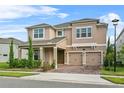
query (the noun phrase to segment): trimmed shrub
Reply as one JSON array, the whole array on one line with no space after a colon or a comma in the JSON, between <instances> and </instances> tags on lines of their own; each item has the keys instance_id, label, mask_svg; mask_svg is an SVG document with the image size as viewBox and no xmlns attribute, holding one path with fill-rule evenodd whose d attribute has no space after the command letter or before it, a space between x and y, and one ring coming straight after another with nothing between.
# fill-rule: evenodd
<instances>
[{"instance_id":1,"label":"trimmed shrub","mask_svg":"<svg viewBox=\"0 0 124 93\"><path fill-rule=\"evenodd\" d=\"M27 59L14 59L12 63L12 67L15 68L27 68L25 67L29 68L31 67L27 66L29 65L28 62L28 60ZM32 63L32 68L37 68L41 67L42 61L40 60L33 60Z\"/></svg>"},{"instance_id":2,"label":"trimmed shrub","mask_svg":"<svg viewBox=\"0 0 124 93\"><path fill-rule=\"evenodd\" d=\"M23 68L27 67L27 64L28 60L24 59L14 59L13 64L13 68Z\"/></svg>"},{"instance_id":3,"label":"trimmed shrub","mask_svg":"<svg viewBox=\"0 0 124 93\"><path fill-rule=\"evenodd\" d=\"M18 66L16 67L21 68L26 68L27 66L28 60L26 59L22 59L18 61Z\"/></svg>"},{"instance_id":4,"label":"trimmed shrub","mask_svg":"<svg viewBox=\"0 0 124 93\"><path fill-rule=\"evenodd\" d=\"M34 60L33 63L33 68L37 68L41 66L41 61L39 60Z\"/></svg>"},{"instance_id":5,"label":"trimmed shrub","mask_svg":"<svg viewBox=\"0 0 124 93\"><path fill-rule=\"evenodd\" d=\"M44 62L43 64L43 68L42 66L44 72L50 70L51 70L51 66L48 62Z\"/></svg>"},{"instance_id":6,"label":"trimmed shrub","mask_svg":"<svg viewBox=\"0 0 124 93\"><path fill-rule=\"evenodd\" d=\"M55 67L55 63L54 61L51 65L51 68L54 69Z\"/></svg>"}]
</instances>

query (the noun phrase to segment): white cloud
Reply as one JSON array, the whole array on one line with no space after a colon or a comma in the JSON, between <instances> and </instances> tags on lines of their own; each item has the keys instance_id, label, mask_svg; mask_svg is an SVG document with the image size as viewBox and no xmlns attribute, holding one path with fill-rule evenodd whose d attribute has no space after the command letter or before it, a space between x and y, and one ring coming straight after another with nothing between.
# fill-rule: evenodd
<instances>
[{"instance_id":1,"label":"white cloud","mask_svg":"<svg viewBox=\"0 0 124 93\"><path fill-rule=\"evenodd\" d=\"M26 32L25 27L28 25L1 25L0 28L0 34L8 33L21 32Z\"/></svg>"},{"instance_id":2,"label":"white cloud","mask_svg":"<svg viewBox=\"0 0 124 93\"><path fill-rule=\"evenodd\" d=\"M40 10L39 12L43 14L50 15L55 15L56 13L59 9L47 6L42 6L41 5Z\"/></svg>"},{"instance_id":3,"label":"white cloud","mask_svg":"<svg viewBox=\"0 0 124 93\"><path fill-rule=\"evenodd\" d=\"M112 20L115 19L115 18L120 20L120 16L117 14L113 13L109 13L106 15L104 15L100 17L100 19L102 22L111 23Z\"/></svg>"},{"instance_id":4,"label":"white cloud","mask_svg":"<svg viewBox=\"0 0 124 93\"><path fill-rule=\"evenodd\" d=\"M114 40L114 36L113 35L115 34L111 34L110 36L109 32L110 33L109 31L112 30L113 32L114 33L114 27L112 23L112 20L115 19L119 19L119 22L117 26L117 32L116 30L117 36L118 36L124 27L124 23L121 19L121 18L118 14L114 13L109 13L105 15L104 15L100 17L99 17L101 22L103 22L108 23L108 37L110 37L110 40L113 44Z\"/></svg>"},{"instance_id":5,"label":"white cloud","mask_svg":"<svg viewBox=\"0 0 124 93\"><path fill-rule=\"evenodd\" d=\"M68 16L70 15L65 13L64 13L60 13L59 12L58 17L63 18L67 17Z\"/></svg>"},{"instance_id":6,"label":"white cloud","mask_svg":"<svg viewBox=\"0 0 124 93\"><path fill-rule=\"evenodd\" d=\"M27 33L25 27L28 25L1 25L0 28L0 38L4 38L13 37L19 39L23 41L27 41Z\"/></svg>"},{"instance_id":7,"label":"white cloud","mask_svg":"<svg viewBox=\"0 0 124 93\"><path fill-rule=\"evenodd\" d=\"M26 36L27 34L19 36L18 35L10 34L5 34L1 35L0 33L0 37L3 38L10 38L11 37L16 38L23 41L27 41L27 37Z\"/></svg>"},{"instance_id":8,"label":"white cloud","mask_svg":"<svg viewBox=\"0 0 124 93\"><path fill-rule=\"evenodd\" d=\"M45 16L55 16L60 18L64 18L67 17L68 14L66 13L61 13L59 9L47 6L40 6L36 7L32 6L0 6L0 20L5 20L12 19L23 18L33 16L38 16L36 15L40 16L44 15ZM58 16L59 15L61 16Z\"/></svg>"}]
</instances>

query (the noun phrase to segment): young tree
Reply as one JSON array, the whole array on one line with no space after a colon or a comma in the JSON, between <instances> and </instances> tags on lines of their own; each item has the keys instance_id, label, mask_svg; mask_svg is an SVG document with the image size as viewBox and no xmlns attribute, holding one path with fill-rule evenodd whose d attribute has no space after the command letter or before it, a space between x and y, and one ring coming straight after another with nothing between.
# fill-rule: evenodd
<instances>
[{"instance_id":1,"label":"young tree","mask_svg":"<svg viewBox=\"0 0 124 93\"><path fill-rule=\"evenodd\" d=\"M33 49L32 44L32 40L29 36L29 43L28 56L28 68L32 68L33 66Z\"/></svg>"},{"instance_id":2,"label":"young tree","mask_svg":"<svg viewBox=\"0 0 124 93\"><path fill-rule=\"evenodd\" d=\"M9 67L12 68L13 66L14 57L13 44L13 40L11 40L10 46L9 59Z\"/></svg>"},{"instance_id":3,"label":"young tree","mask_svg":"<svg viewBox=\"0 0 124 93\"><path fill-rule=\"evenodd\" d=\"M110 69L111 64L112 66L113 59L114 57L113 50L114 52L113 47L110 43L110 38L109 38L107 43L107 47L105 59L104 66L106 67L110 67L108 69Z\"/></svg>"}]
</instances>

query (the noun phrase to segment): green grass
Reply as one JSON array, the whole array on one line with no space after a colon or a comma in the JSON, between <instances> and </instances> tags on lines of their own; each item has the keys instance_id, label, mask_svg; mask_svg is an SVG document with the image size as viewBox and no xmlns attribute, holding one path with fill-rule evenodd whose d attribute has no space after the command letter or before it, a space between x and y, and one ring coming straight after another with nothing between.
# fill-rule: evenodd
<instances>
[{"instance_id":1,"label":"green grass","mask_svg":"<svg viewBox=\"0 0 124 93\"><path fill-rule=\"evenodd\" d=\"M113 83L120 84L124 84L124 78L111 77L100 77L102 78L109 81Z\"/></svg>"},{"instance_id":2,"label":"green grass","mask_svg":"<svg viewBox=\"0 0 124 93\"><path fill-rule=\"evenodd\" d=\"M115 72L113 71L113 67L111 67L110 70L107 70L103 69L105 68L101 69L100 74L105 75L111 75L120 76L124 76L124 67L117 67L117 71Z\"/></svg>"},{"instance_id":3,"label":"green grass","mask_svg":"<svg viewBox=\"0 0 124 93\"><path fill-rule=\"evenodd\" d=\"M15 72L0 72L0 76L15 77L19 77L26 76L35 75L32 73L27 73Z\"/></svg>"},{"instance_id":4,"label":"green grass","mask_svg":"<svg viewBox=\"0 0 124 93\"><path fill-rule=\"evenodd\" d=\"M8 64L5 62L0 62L0 69L5 69L9 68L9 64Z\"/></svg>"}]
</instances>

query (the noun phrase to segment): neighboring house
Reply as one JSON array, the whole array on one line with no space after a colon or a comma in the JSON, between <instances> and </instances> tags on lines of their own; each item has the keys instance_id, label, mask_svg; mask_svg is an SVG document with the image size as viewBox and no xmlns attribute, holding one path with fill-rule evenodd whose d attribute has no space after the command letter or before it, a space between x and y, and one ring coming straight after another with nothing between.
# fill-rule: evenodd
<instances>
[{"instance_id":1,"label":"neighboring house","mask_svg":"<svg viewBox=\"0 0 124 93\"><path fill-rule=\"evenodd\" d=\"M100 66L103 62L103 55L106 50L106 34L108 26L106 23L100 23L98 19L90 19L86 18L88 19L82 19L69 22L56 25L53 26L45 23L31 26L26 28L29 36L32 38L33 43L34 55L34 59L36 60L40 59L44 62L49 62L51 65L54 61L56 65L56 69L58 64L76 65L91 66ZM22 49L28 49L28 42L25 42L25 43L19 46L20 50L20 59L21 57Z\"/></svg>"},{"instance_id":2,"label":"neighboring house","mask_svg":"<svg viewBox=\"0 0 124 93\"><path fill-rule=\"evenodd\" d=\"M124 28L117 38L116 43L117 51L118 53L121 49L122 45L124 45Z\"/></svg>"},{"instance_id":3,"label":"neighboring house","mask_svg":"<svg viewBox=\"0 0 124 93\"><path fill-rule=\"evenodd\" d=\"M5 62L9 61L9 57L10 45L12 39L13 41L13 46L14 50L13 48L14 52L14 58L18 58L18 47L22 42L23 44L23 42L14 38L0 38L0 62Z\"/></svg>"}]
</instances>

